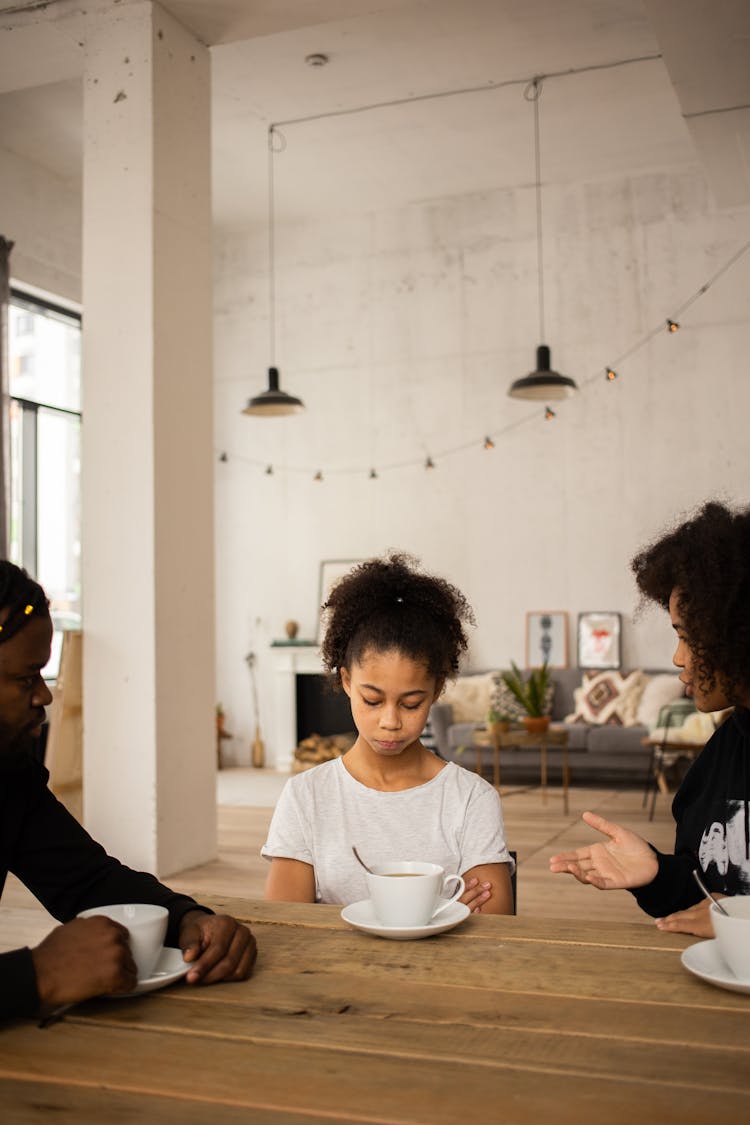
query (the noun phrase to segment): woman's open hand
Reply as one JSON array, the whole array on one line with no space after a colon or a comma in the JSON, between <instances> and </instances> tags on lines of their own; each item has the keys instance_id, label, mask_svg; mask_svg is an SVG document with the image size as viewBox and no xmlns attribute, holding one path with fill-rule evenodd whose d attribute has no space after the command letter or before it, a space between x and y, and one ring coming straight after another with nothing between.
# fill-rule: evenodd
<instances>
[{"instance_id":1,"label":"woman's open hand","mask_svg":"<svg viewBox=\"0 0 750 1125\"><path fill-rule=\"evenodd\" d=\"M550 858L550 870L554 873L570 873L582 883L589 884L603 890L636 888L647 885L656 877L658 866L656 855L644 839L635 833L592 812L584 812L582 820L608 838L606 842L600 842L569 852L560 853Z\"/></svg>"}]
</instances>

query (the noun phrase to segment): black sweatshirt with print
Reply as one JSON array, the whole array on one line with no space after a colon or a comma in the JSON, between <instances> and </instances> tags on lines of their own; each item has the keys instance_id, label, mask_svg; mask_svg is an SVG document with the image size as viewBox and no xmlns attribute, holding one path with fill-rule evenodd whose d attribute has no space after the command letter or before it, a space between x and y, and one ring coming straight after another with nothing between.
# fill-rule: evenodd
<instances>
[{"instance_id":1,"label":"black sweatshirt with print","mask_svg":"<svg viewBox=\"0 0 750 1125\"><path fill-rule=\"evenodd\" d=\"M670 856L656 851L659 867L657 875L651 883L633 892L641 908L654 917L661 917L688 908L701 900L702 894L692 874L696 866L702 873L702 877L709 890L728 895L750 895L750 823L748 819L748 806L750 799L750 711L738 707L714 734L688 772L673 801L672 810L676 823L675 854Z\"/></svg>"}]
</instances>

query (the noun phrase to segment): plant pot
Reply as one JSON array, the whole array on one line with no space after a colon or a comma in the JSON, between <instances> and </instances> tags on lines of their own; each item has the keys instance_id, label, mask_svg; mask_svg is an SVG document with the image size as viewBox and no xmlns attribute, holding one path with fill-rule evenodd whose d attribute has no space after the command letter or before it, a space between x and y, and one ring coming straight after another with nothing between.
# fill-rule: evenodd
<instances>
[{"instance_id":1,"label":"plant pot","mask_svg":"<svg viewBox=\"0 0 750 1125\"><path fill-rule=\"evenodd\" d=\"M550 716L544 716L536 717L528 716L524 716L521 720L524 727L529 734L540 734L547 731L550 723Z\"/></svg>"},{"instance_id":2,"label":"plant pot","mask_svg":"<svg viewBox=\"0 0 750 1125\"><path fill-rule=\"evenodd\" d=\"M491 734L500 734L509 732L511 728L511 723L507 720L501 720L503 721L498 721L488 724L489 729Z\"/></svg>"}]
</instances>

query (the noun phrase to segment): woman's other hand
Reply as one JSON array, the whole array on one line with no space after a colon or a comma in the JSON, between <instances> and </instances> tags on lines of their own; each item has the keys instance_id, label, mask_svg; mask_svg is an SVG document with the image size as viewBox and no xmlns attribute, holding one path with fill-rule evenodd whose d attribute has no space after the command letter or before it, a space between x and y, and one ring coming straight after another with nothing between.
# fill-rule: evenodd
<instances>
[{"instance_id":1,"label":"woman's other hand","mask_svg":"<svg viewBox=\"0 0 750 1125\"><path fill-rule=\"evenodd\" d=\"M581 882L605 890L638 888L652 882L658 871L658 863L655 853L644 839L635 833L592 812L585 812L582 818L584 822L608 838L606 842L600 842L569 852L560 853L550 858L550 870L554 873L569 873Z\"/></svg>"},{"instance_id":2,"label":"woman's other hand","mask_svg":"<svg viewBox=\"0 0 750 1125\"><path fill-rule=\"evenodd\" d=\"M683 933L705 938L714 938L715 934L709 910L711 902L704 898L700 902L685 910L677 912L663 918L656 919L656 925L659 930L666 932ZM712 892L717 900L726 896Z\"/></svg>"}]
</instances>

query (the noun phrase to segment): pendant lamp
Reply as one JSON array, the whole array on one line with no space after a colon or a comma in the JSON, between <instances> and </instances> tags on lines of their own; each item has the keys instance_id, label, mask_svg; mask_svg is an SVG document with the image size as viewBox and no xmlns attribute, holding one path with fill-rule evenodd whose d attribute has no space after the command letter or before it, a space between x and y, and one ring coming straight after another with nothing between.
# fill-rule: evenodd
<instances>
[{"instance_id":1,"label":"pendant lamp","mask_svg":"<svg viewBox=\"0 0 750 1125\"><path fill-rule=\"evenodd\" d=\"M575 393L579 389L573 379L552 369L550 349L546 344L539 344L536 353L536 369L513 382L507 393L512 397L522 399L563 399ZM539 98L541 91L541 78L535 78L526 89L523 96L534 104L535 183L537 220L537 245L540 339L545 339L544 322L543 251L541 193L541 167L539 129Z\"/></svg>"},{"instance_id":2,"label":"pendant lamp","mask_svg":"<svg viewBox=\"0 0 750 1125\"><path fill-rule=\"evenodd\" d=\"M279 371L275 363L275 253L274 230L274 126L270 125L268 133L268 244L269 288L269 325L271 365L268 369L268 389L249 399L242 413L248 415L264 417L288 415L304 411L304 404L300 399L281 390L279 384Z\"/></svg>"}]
</instances>

